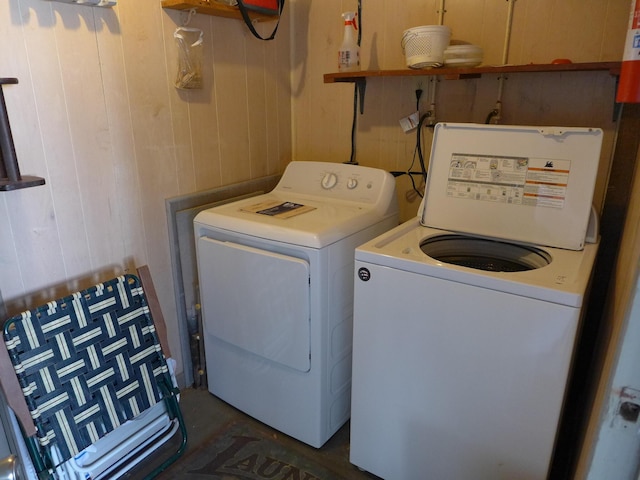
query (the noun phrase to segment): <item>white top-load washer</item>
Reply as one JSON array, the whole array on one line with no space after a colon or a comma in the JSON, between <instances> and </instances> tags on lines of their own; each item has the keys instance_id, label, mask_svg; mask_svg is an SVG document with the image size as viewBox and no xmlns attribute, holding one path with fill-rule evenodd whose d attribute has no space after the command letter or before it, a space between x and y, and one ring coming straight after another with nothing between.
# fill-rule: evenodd
<instances>
[{"instance_id":1,"label":"white top-load washer","mask_svg":"<svg viewBox=\"0 0 640 480\"><path fill-rule=\"evenodd\" d=\"M350 401L354 251L357 246L398 225L398 212L394 178L387 172L377 169L346 164L315 162L290 162L274 191L207 210L198 214L194 221L197 251L208 388L215 395L259 420L316 448L322 446L349 417Z\"/></svg>"},{"instance_id":2,"label":"white top-load washer","mask_svg":"<svg viewBox=\"0 0 640 480\"><path fill-rule=\"evenodd\" d=\"M383 478L395 480L425 478L452 480L545 479L549 468L584 303L597 251L597 222L591 206L603 134L600 129L459 124L438 124L435 129L424 201L418 217L356 248L351 436L350 462Z\"/></svg>"}]
</instances>

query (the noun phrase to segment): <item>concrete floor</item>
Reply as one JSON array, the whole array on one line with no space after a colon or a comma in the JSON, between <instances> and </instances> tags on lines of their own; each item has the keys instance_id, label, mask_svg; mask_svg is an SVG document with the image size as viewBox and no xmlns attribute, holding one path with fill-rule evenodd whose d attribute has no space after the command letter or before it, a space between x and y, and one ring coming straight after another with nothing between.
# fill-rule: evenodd
<instances>
[{"instance_id":1,"label":"concrete floor","mask_svg":"<svg viewBox=\"0 0 640 480\"><path fill-rule=\"evenodd\" d=\"M366 472L361 471L349 462L349 423L345 424L322 448L316 449L268 427L227 404L205 390L187 389L181 392L180 406L187 426L188 440L186 451L175 464L159 475L158 480L166 480L184 477L180 465L192 459L197 455L205 455L210 458L217 453L200 448L224 427L235 420L240 419L256 426L262 430L268 430L270 439L273 439L294 456L299 455L327 468L332 473L322 480L370 480L379 478ZM255 478L253 477L232 477L225 475L223 480L231 480L235 478ZM215 475L206 478L215 480Z\"/></svg>"}]
</instances>

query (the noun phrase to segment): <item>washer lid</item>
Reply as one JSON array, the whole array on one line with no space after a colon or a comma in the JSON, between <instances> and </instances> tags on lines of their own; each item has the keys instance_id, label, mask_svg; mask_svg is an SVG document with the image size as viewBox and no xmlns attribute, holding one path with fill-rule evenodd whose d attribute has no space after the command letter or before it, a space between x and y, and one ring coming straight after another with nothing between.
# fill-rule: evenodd
<instances>
[{"instance_id":1,"label":"washer lid","mask_svg":"<svg viewBox=\"0 0 640 480\"><path fill-rule=\"evenodd\" d=\"M422 224L430 227L502 239L576 250L583 249L589 219L602 141L602 130L593 128L514 126L442 123L435 128L424 200L419 216Z\"/></svg>"}]
</instances>

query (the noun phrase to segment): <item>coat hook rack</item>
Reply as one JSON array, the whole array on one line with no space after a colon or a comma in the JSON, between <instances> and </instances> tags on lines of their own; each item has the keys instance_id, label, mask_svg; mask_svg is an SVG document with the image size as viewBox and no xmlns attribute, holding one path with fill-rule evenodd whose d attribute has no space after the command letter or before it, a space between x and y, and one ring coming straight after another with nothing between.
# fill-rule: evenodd
<instances>
[{"instance_id":1,"label":"coat hook rack","mask_svg":"<svg viewBox=\"0 0 640 480\"><path fill-rule=\"evenodd\" d=\"M0 191L7 191L36 186L45 184L45 180L41 177L27 176L22 176L19 169L12 135L3 92L3 86L10 84L18 84L17 78L0 78Z\"/></svg>"}]
</instances>

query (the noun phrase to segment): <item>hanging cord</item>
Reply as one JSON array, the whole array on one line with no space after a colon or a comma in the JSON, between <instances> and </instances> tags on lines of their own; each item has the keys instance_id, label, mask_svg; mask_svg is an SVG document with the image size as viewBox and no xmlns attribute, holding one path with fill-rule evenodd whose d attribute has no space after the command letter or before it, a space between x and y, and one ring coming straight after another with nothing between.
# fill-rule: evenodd
<instances>
[{"instance_id":1,"label":"hanging cord","mask_svg":"<svg viewBox=\"0 0 640 480\"><path fill-rule=\"evenodd\" d=\"M351 134L351 151L350 160L344 163L357 165L356 156L356 139L357 123L358 107L359 85L355 82L354 87L353 112ZM358 28L358 34L357 43L359 47L361 45L362 31L362 4L361 0L358 0L357 16Z\"/></svg>"},{"instance_id":2,"label":"hanging cord","mask_svg":"<svg viewBox=\"0 0 640 480\"><path fill-rule=\"evenodd\" d=\"M427 174L427 170L422 148L422 128L426 120L432 117L432 113L427 111L420 119L416 131L416 143L411 163L407 171L393 171L391 172L394 177L398 177L404 175L408 175L412 184L412 191L407 192L407 200L412 201L416 195L423 199L423 193L414 180L414 176L418 176L422 177L421 189L425 183L426 185ZM420 95L422 95L422 91L420 88L416 90L416 103L419 110ZM416 172L412 171L416 161L416 157L418 158L420 166L420 171Z\"/></svg>"},{"instance_id":3,"label":"hanging cord","mask_svg":"<svg viewBox=\"0 0 640 480\"><path fill-rule=\"evenodd\" d=\"M417 145L415 149L414 147L414 152L411 164L407 171L391 171L390 173L395 177L399 177L404 175L408 176L411 182L412 186L412 190L408 191L406 197L408 201L412 201L418 195L421 199L423 195L422 193L416 184L414 177L416 176L423 177L423 173L416 171L412 171L417 155Z\"/></svg>"},{"instance_id":4,"label":"hanging cord","mask_svg":"<svg viewBox=\"0 0 640 480\"><path fill-rule=\"evenodd\" d=\"M358 87L357 83L354 87L353 113L352 121L351 136L351 152L350 159L347 163L356 165L359 163L355 160L356 154L356 126L357 122L358 102Z\"/></svg>"},{"instance_id":5,"label":"hanging cord","mask_svg":"<svg viewBox=\"0 0 640 480\"><path fill-rule=\"evenodd\" d=\"M420 127L421 122L431 114L425 114L422 121L419 121L419 124L417 128L417 139L411 163L406 171L390 172L396 177L404 175L408 175L412 184L413 193L409 192L406 199L410 200L409 193L413 199L417 195L422 198L422 193L417 186L413 177L416 176L420 176L425 177L424 161L421 157L421 149L420 144L421 142ZM416 101L416 111L419 112L420 108L420 102L423 92L419 85L415 91ZM420 157L421 171L415 173L413 170L417 157Z\"/></svg>"},{"instance_id":6,"label":"hanging cord","mask_svg":"<svg viewBox=\"0 0 640 480\"><path fill-rule=\"evenodd\" d=\"M434 115L431 110L420 117L416 132L416 143L411 163L407 171L394 171L390 172L395 178L404 175L408 175L412 184L412 191L407 192L407 200L412 201L416 196L423 197L423 192L417 186L413 176L421 176L423 181L421 187L426 183L427 171L423 153L422 152L422 128L426 120L430 119ZM416 100L416 109L419 113L420 107L420 102L423 92L419 85L415 92ZM419 158L420 167L420 171L412 171L416 162L416 158Z\"/></svg>"}]
</instances>

